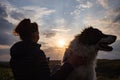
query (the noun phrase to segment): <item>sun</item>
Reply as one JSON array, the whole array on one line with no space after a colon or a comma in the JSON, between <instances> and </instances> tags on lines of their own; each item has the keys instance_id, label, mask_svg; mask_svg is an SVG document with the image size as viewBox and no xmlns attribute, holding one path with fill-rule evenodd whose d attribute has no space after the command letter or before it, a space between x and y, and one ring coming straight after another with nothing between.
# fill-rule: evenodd
<instances>
[{"instance_id":1,"label":"sun","mask_svg":"<svg viewBox=\"0 0 120 80\"><path fill-rule=\"evenodd\" d=\"M63 47L65 47L65 40L63 39L59 39L58 42L58 46L62 48Z\"/></svg>"}]
</instances>

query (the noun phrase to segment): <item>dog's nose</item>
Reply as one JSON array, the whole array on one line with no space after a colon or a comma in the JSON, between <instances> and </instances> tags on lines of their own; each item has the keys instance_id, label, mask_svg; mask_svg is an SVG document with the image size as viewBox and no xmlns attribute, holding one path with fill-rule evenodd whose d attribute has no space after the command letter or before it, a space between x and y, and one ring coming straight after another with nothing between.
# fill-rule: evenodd
<instances>
[{"instance_id":1,"label":"dog's nose","mask_svg":"<svg viewBox=\"0 0 120 80\"><path fill-rule=\"evenodd\" d=\"M116 41L117 37L117 36L113 36L113 37Z\"/></svg>"},{"instance_id":2,"label":"dog's nose","mask_svg":"<svg viewBox=\"0 0 120 80\"><path fill-rule=\"evenodd\" d=\"M112 35L111 37L113 40L114 42L117 38L117 36Z\"/></svg>"}]
</instances>

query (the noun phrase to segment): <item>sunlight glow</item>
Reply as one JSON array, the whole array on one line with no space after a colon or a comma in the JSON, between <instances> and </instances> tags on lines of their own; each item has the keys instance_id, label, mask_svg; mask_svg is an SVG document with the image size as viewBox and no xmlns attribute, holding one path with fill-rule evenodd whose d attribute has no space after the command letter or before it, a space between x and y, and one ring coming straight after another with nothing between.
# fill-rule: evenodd
<instances>
[{"instance_id":1,"label":"sunlight glow","mask_svg":"<svg viewBox=\"0 0 120 80\"><path fill-rule=\"evenodd\" d=\"M63 39L59 39L58 42L58 46L60 47L64 47L65 45L65 40Z\"/></svg>"}]
</instances>

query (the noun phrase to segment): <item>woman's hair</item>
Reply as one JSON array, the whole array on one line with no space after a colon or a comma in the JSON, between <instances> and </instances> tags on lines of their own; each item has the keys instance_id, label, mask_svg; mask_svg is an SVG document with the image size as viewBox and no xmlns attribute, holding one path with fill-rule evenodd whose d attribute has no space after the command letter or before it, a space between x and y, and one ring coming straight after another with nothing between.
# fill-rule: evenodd
<instances>
[{"instance_id":1,"label":"woman's hair","mask_svg":"<svg viewBox=\"0 0 120 80\"><path fill-rule=\"evenodd\" d=\"M15 34L19 35L22 40L25 40L32 39L32 35L34 32L38 32L38 27L37 23L31 23L30 19L23 19L16 27L14 33L15 31Z\"/></svg>"}]
</instances>

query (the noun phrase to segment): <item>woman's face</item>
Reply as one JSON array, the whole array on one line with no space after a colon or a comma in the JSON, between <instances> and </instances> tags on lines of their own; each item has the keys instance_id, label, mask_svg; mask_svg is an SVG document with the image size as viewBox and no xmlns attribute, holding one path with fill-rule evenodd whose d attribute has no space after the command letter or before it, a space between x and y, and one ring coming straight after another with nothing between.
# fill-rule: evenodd
<instances>
[{"instance_id":1,"label":"woman's face","mask_svg":"<svg viewBox=\"0 0 120 80\"><path fill-rule=\"evenodd\" d=\"M35 42L38 42L39 38L39 32L37 31L38 32L34 32L32 36L32 40Z\"/></svg>"}]
</instances>

